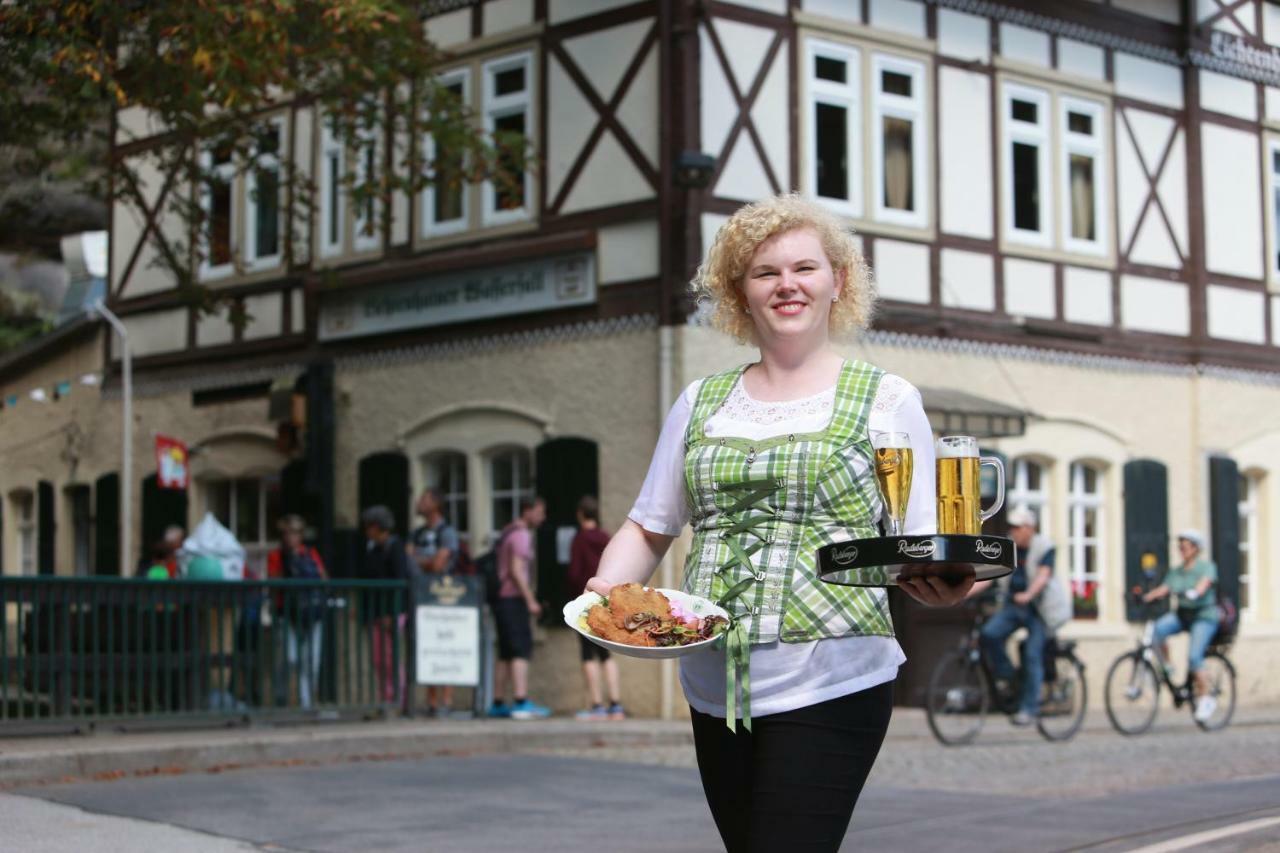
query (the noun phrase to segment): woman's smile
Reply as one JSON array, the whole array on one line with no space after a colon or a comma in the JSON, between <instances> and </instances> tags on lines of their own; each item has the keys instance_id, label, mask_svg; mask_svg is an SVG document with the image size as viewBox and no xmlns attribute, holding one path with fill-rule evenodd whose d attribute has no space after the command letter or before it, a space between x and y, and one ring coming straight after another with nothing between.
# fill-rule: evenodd
<instances>
[{"instance_id":1,"label":"woman's smile","mask_svg":"<svg viewBox=\"0 0 1280 853\"><path fill-rule=\"evenodd\" d=\"M774 311L785 316L798 314L806 308L806 303L796 300L783 301L785 302L776 303L772 306Z\"/></svg>"}]
</instances>

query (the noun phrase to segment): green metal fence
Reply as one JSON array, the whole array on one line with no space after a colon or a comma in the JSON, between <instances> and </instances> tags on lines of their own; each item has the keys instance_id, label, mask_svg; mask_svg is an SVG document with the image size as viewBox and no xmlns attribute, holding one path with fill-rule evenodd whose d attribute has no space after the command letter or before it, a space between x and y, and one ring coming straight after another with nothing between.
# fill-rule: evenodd
<instances>
[{"instance_id":1,"label":"green metal fence","mask_svg":"<svg viewBox=\"0 0 1280 853\"><path fill-rule=\"evenodd\" d=\"M32 728L87 728L100 724L124 725L165 721L234 720L257 716L347 715L399 709L404 699L406 646L405 615L410 605L411 588L406 582L341 580L316 582L287 580L233 582L53 577L0 577L0 732Z\"/></svg>"}]
</instances>

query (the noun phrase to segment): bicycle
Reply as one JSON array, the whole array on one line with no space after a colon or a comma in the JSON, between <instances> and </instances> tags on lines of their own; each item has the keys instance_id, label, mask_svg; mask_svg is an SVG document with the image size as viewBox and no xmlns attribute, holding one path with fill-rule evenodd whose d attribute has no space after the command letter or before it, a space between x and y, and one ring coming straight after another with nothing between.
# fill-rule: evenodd
<instances>
[{"instance_id":1,"label":"bicycle","mask_svg":"<svg viewBox=\"0 0 1280 853\"><path fill-rule=\"evenodd\" d=\"M1229 724L1236 702L1235 669L1226 655L1231 638L1219 632L1212 640L1206 652L1202 671L1216 704L1213 714L1203 722L1195 717L1195 699L1191 673L1182 685L1174 684L1170 665L1159 646L1154 643L1155 622L1159 615L1153 603L1141 602L1142 588L1136 587L1130 592L1130 601L1141 608L1145 621L1143 634L1136 648L1117 657L1110 667L1105 682L1104 702L1108 718L1115 729L1122 734L1132 736L1144 733L1151 727L1158 713L1161 683L1169 690L1175 710L1185 704L1189 704L1195 724L1205 731L1217 731Z\"/></svg>"},{"instance_id":2,"label":"bicycle","mask_svg":"<svg viewBox=\"0 0 1280 853\"><path fill-rule=\"evenodd\" d=\"M982 730L988 710L994 708L1010 717L1018 711L1021 694L1021 670L1007 690L1000 691L981 648L980 631L988 613L980 604L977 620L958 648L945 654L934 667L926 694L926 718L932 733L944 746L970 744ZM1082 725L1087 704L1087 693L1083 664L1075 655L1075 641L1063 641L1050 637L1046 639L1044 684L1037 730L1049 741L1066 741L1073 737Z\"/></svg>"}]
</instances>

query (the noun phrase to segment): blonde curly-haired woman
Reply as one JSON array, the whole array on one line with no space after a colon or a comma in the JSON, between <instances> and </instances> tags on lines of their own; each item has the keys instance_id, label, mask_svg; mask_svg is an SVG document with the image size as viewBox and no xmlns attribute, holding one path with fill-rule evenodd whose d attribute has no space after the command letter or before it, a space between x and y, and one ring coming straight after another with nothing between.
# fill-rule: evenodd
<instances>
[{"instance_id":1,"label":"blonde curly-haired woman","mask_svg":"<svg viewBox=\"0 0 1280 853\"><path fill-rule=\"evenodd\" d=\"M904 380L864 362L846 360L833 348L833 338L866 328L876 302L873 284L849 229L824 208L790 194L741 208L720 230L692 287L716 328L759 350L759 360L694 382L681 395L666 418L644 485L623 527L610 543L588 588L605 595L614 584L647 581L686 522L693 526L693 539L685 569L684 589L722 603L736 619L721 649L681 658L681 679L691 710L698 762L709 807L728 851L837 851L890 720L893 680L904 657L895 639L884 590L828 585L817 576L815 552L823 544L877 535L882 506L875 483L870 432L907 431L917 459L904 533L934 532L934 442L918 391ZM951 587L935 579L904 582L902 589L926 605L943 606L963 600L973 580Z\"/></svg>"}]
</instances>

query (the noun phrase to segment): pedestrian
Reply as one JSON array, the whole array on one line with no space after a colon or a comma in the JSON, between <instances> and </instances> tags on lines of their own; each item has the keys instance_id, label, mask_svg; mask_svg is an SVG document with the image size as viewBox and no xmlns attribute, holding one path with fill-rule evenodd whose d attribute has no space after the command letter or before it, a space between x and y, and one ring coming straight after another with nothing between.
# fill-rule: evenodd
<instances>
[{"instance_id":1,"label":"pedestrian","mask_svg":"<svg viewBox=\"0 0 1280 853\"><path fill-rule=\"evenodd\" d=\"M620 681L617 665L606 648L579 635L581 661L589 706L575 715L578 720L623 720L626 716L620 698ZM599 525L599 505L595 496L584 496L579 502L576 512L579 530L572 541L567 581L570 593L576 596L584 591L587 583L596 573L601 556L610 539L609 535ZM609 705L605 706L601 682L602 675L608 691Z\"/></svg>"},{"instance_id":2,"label":"pedestrian","mask_svg":"<svg viewBox=\"0 0 1280 853\"><path fill-rule=\"evenodd\" d=\"M1216 565L1202 555L1205 543L1203 535L1196 529L1185 529L1177 535L1177 545L1182 563L1170 568L1160 585L1144 594L1143 601L1150 602L1172 596L1177 598L1176 609L1159 617L1154 626L1154 642L1164 648L1168 638L1183 631L1189 632L1188 671L1193 682L1196 699L1194 714L1197 721L1204 722L1211 718L1217 706L1216 699L1212 696L1202 670L1206 650L1218 630L1220 618L1215 591L1218 579Z\"/></svg>"},{"instance_id":3,"label":"pedestrian","mask_svg":"<svg viewBox=\"0 0 1280 853\"><path fill-rule=\"evenodd\" d=\"M445 517L443 511L443 497L438 489L428 488L421 495L415 508L424 523L413 531L410 538L410 554L423 574L452 574L457 568L460 551L459 537L455 528ZM453 687L446 685L442 686L428 685L426 689L428 713L432 717L447 716L453 705Z\"/></svg>"},{"instance_id":4,"label":"pedestrian","mask_svg":"<svg viewBox=\"0 0 1280 853\"><path fill-rule=\"evenodd\" d=\"M502 530L498 546L498 567L500 582L497 600L493 609L498 638L498 660L494 676L494 703L488 712L491 717L509 717L520 720L543 718L550 715L549 709L530 700L528 694L529 667L533 649L531 619L540 615L543 609L532 591L533 533L545 520L546 508L542 497L520 499L519 516ZM512 694L512 704L505 702L509 687Z\"/></svg>"},{"instance_id":5,"label":"pedestrian","mask_svg":"<svg viewBox=\"0 0 1280 853\"><path fill-rule=\"evenodd\" d=\"M170 571L168 563L171 557L171 552L169 546L163 539L151 545L149 559L141 561L139 575L150 580L166 580L174 577Z\"/></svg>"},{"instance_id":6,"label":"pedestrian","mask_svg":"<svg viewBox=\"0 0 1280 853\"><path fill-rule=\"evenodd\" d=\"M405 600L405 595L391 595L386 590L363 592L361 614L371 629L373 667L381 701L388 704L394 703L402 707L405 700L405 672L403 651L398 651L406 616L396 608L395 602ZM394 516L386 506L376 505L362 511L361 522L367 539L362 575L367 580L411 580L420 574L409 558L405 544L395 532Z\"/></svg>"},{"instance_id":7,"label":"pedestrian","mask_svg":"<svg viewBox=\"0 0 1280 853\"><path fill-rule=\"evenodd\" d=\"M288 514L279 520L280 546L267 554L267 578L306 581L311 586L301 589L278 590L273 599L278 618L272 621L278 637L273 682L276 706L287 706L292 673L297 673L299 707L307 710L312 707L319 681L327 593L317 585L328 578L323 561L314 547L305 544L304 537L306 526L304 519L296 514Z\"/></svg>"},{"instance_id":8,"label":"pedestrian","mask_svg":"<svg viewBox=\"0 0 1280 853\"><path fill-rule=\"evenodd\" d=\"M1029 726L1038 720L1044 674L1044 655L1053 617L1048 607L1061 599L1065 599L1065 593L1057 594L1063 588L1053 580L1057 550L1051 540L1037 532L1037 519L1034 512L1024 507L1016 507L1007 514L1010 537L1016 546L1015 568L1012 574L995 582L998 591L999 609L981 628L981 643L984 655L991 664L1000 696L1006 695L1014 682L1015 670L1006 649L1007 640L1018 628L1026 628L1027 634L1021 663L1023 679L1018 711L1010 718L1014 726ZM974 585L971 596L979 594L991 585L993 581L982 581Z\"/></svg>"},{"instance_id":9,"label":"pedestrian","mask_svg":"<svg viewBox=\"0 0 1280 853\"><path fill-rule=\"evenodd\" d=\"M138 561L137 574L154 579L159 574L151 571L156 565L163 566L168 578L175 579L179 577L178 551L182 548L186 536L184 527L177 525L169 525L165 530L161 539Z\"/></svg>"},{"instance_id":10,"label":"pedestrian","mask_svg":"<svg viewBox=\"0 0 1280 853\"><path fill-rule=\"evenodd\" d=\"M722 603L734 618L722 647L679 658L681 682L690 705L697 761L711 812L727 850L837 850L887 728L892 708L892 682L904 657L895 639L885 590L825 584L817 575L816 549L824 544L876 536L883 509L874 474L870 431L907 431L916 457L905 527L906 534L932 533L935 529L933 440L917 388L873 365L843 359L832 346L832 335L866 327L874 304L874 288L847 224L823 208L791 194L742 207L721 227L693 286L714 327L759 348L759 360L694 382L677 398L665 421L639 498L606 549L589 589L606 596L615 584L647 581L687 522L694 528L685 568L684 590ZM930 576L903 580L899 588L927 606L952 605L972 587L972 575L952 583Z\"/></svg>"}]
</instances>

